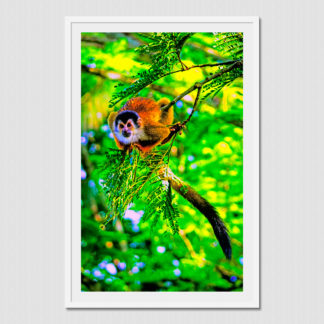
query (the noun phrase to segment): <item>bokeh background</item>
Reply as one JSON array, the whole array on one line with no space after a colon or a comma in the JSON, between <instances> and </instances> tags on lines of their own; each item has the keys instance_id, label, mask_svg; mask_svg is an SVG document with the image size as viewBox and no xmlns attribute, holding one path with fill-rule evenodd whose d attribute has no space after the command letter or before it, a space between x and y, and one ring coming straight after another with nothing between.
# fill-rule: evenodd
<instances>
[{"instance_id":1,"label":"bokeh background","mask_svg":"<svg viewBox=\"0 0 324 324\"><path fill-rule=\"evenodd\" d=\"M140 200L127 210L123 219L118 219L108 228L102 230L101 225L109 208L106 203L102 188L102 181L100 167L105 160L105 152L111 148L116 148L114 140L106 120L109 113L108 104L118 83L124 83L126 88L135 80L133 76L150 67L150 56L139 54L134 49L146 42L145 38L140 35L132 33L117 34L107 33L83 33L81 54L82 72L82 132L81 136L82 156L81 180L82 186L82 262L81 266L83 291L241 291L243 287L243 80L239 78L205 101L201 102L184 132L176 138L171 153L170 166L175 173L192 186L216 208L227 225L232 239L233 251L232 261L226 260L207 220L183 198L177 195L175 199L180 211L179 225L181 230L174 236L165 222L161 219L153 231L149 220L145 222L141 221L145 202ZM164 77L140 92L139 96L152 98L156 100L165 97L172 99L214 71L212 67L194 69ZM213 33L196 33L186 42L181 54L182 61L188 66L213 62L222 59L214 46L215 37ZM175 114L175 121L182 121L188 117L194 103L195 93L190 93L174 106Z\"/></svg>"}]
</instances>

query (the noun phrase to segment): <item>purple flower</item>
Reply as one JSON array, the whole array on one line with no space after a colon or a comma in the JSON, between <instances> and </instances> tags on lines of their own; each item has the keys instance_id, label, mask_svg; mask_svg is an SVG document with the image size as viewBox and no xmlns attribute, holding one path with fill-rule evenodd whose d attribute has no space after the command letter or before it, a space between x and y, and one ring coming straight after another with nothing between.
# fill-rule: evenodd
<instances>
[{"instance_id":1,"label":"purple flower","mask_svg":"<svg viewBox=\"0 0 324 324\"><path fill-rule=\"evenodd\" d=\"M126 269L126 263L124 262L119 262L117 266L120 271L121 269L121 271Z\"/></svg>"},{"instance_id":2,"label":"purple flower","mask_svg":"<svg viewBox=\"0 0 324 324\"><path fill-rule=\"evenodd\" d=\"M134 266L131 271L135 274L139 272L139 268L136 266Z\"/></svg>"},{"instance_id":3,"label":"purple flower","mask_svg":"<svg viewBox=\"0 0 324 324\"><path fill-rule=\"evenodd\" d=\"M87 175L86 171L82 169L81 170L81 179L84 180L86 179Z\"/></svg>"},{"instance_id":4,"label":"purple flower","mask_svg":"<svg viewBox=\"0 0 324 324\"><path fill-rule=\"evenodd\" d=\"M158 246L157 248L157 252L162 254L163 253L167 250L166 249L164 246Z\"/></svg>"},{"instance_id":5,"label":"purple flower","mask_svg":"<svg viewBox=\"0 0 324 324\"><path fill-rule=\"evenodd\" d=\"M108 263L106 266L106 271L112 275L116 275L117 274L117 270L116 266L112 263Z\"/></svg>"}]
</instances>

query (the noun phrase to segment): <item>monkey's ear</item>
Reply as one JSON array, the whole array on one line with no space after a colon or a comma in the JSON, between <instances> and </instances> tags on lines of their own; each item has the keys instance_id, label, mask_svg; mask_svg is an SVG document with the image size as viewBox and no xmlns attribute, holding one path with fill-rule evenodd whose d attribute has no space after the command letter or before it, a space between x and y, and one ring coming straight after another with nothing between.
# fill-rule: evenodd
<instances>
[{"instance_id":1,"label":"monkey's ear","mask_svg":"<svg viewBox=\"0 0 324 324\"><path fill-rule=\"evenodd\" d=\"M137 124L140 128L143 127L143 122L142 118L139 117L137 120Z\"/></svg>"},{"instance_id":2,"label":"monkey's ear","mask_svg":"<svg viewBox=\"0 0 324 324\"><path fill-rule=\"evenodd\" d=\"M170 100L166 98L164 98L160 99L157 103L158 104L160 108L167 105L170 101Z\"/></svg>"},{"instance_id":3,"label":"monkey's ear","mask_svg":"<svg viewBox=\"0 0 324 324\"><path fill-rule=\"evenodd\" d=\"M113 131L113 124L118 113L113 111L113 112L110 113L107 120L108 122L109 128L110 126L111 131Z\"/></svg>"}]
</instances>

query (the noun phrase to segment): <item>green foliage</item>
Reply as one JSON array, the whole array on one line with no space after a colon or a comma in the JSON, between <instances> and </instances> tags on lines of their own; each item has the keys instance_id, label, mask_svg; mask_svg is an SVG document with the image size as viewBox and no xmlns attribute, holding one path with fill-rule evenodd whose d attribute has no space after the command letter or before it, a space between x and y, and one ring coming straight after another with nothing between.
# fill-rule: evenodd
<instances>
[{"instance_id":1,"label":"green foliage","mask_svg":"<svg viewBox=\"0 0 324 324\"><path fill-rule=\"evenodd\" d=\"M102 168L102 176L103 180L101 184L106 197L106 204L110 207L104 220L103 224L106 225L112 220L117 217L122 219L127 209L135 202L138 197L144 195L146 203L144 211L145 216L143 220L147 220L152 217L152 229L160 217L168 222L174 234L178 233L178 227L177 218L179 214L176 204L172 204L172 198L171 187L168 181L163 180L163 176L158 173L161 168L169 163L169 157L170 149L162 151L155 151L143 156L135 149L130 153L115 149L110 149L106 154L106 161Z\"/></svg>"},{"instance_id":2,"label":"green foliage","mask_svg":"<svg viewBox=\"0 0 324 324\"><path fill-rule=\"evenodd\" d=\"M229 85L235 80L240 77L242 77L242 67L238 66L229 72L227 72L216 78L205 84L203 87L201 101L206 100L209 96L213 97L221 90L226 86ZM223 68L222 66L218 69L222 70Z\"/></svg>"},{"instance_id":3,"label":"green foliage","mask_svg":"<svg viewBox=\"0 0 324 324\"><path fill-rule=\"evenodd\" d=\"M243 57L243 33L237 33L231 32L233 33L215 33L216 46L214 48L224 57L230 58L233 59L242 59Z\"/></svg>"},{"instance_id":4,"label":"green foliage","mask_svg":"<svg viewBox=\"0 0 324 324\"><path fill-rule=\"evenodd\" d=\"M190 37L191 33L151 33L147 34L139 34L142 36L149 39L149 43L138 47L135 51L140 54L145 54L150 56L151 62L151 66L146 70L138 73L135 77L138 80L123 90L123 84L117 84L117 90L113 95L109 105L110 108L126 97L133 96L148 85L161 78L171 72L174 66L178 63L182 64L180 57L180 53L185 41Z\"/></svg>"},{"instance_id":5,"label":"green foliage","mask_svg":"<svg viewBox=\"0 0 324 324\"><path fill-rule=\"evenodd\" d=\"M147 205L145 206L144 213L145 217L143 217L143 222L153 217L152 225L151 229L155 229L157 222L161 219L166 220L173 234L177 234L179 230L179 226L177 218L179 217L179 211L176 203L173 202L173 196L170 183L167 181L163 180L157 182L155 187L151 188L151 193L146 197Z\"/></svg>"},{"instance_id":6,"label":"green foliage","mask_svg":"<svg viewBox=\"0 0 324 324\"><path fill-rule=\"evenodd\" d=\"M214 48L222 57L233 60L241 60L243 57L243 33L215 33L215 43ZM226 86L230 84L235 80L243 76L243 68L242 64L237 66L232 70L212 80L203 87L203 92L202 100L204 100L210 96L214 97L218 92ZM224 69L224 65L219 67L220 70Z\"/></svg>"},{"instance_id":7,"label":"green foliage","mask_svg":"<svg viewBox=\"0 0 324 324\"><path fill-rule=\"evenodd\" d=\"M225 259L208 221L189 203L178 194L173 195L169 184L158 179L158 174L147 176L154 166L144 165L136 151L122 159L121 151L117 151L113 137L107 125L107 101L111 99L113 104L120 100L116 109L130 96L137 95L158 100L163 97L174 98L197 82L201 82L209 76L228 68L243 57L225 47L218 47L220 39L229 44L230 34L224 38L211 33L196 33L185 39L184 35L178 35L185 42L177 44L170 37L169 53L161 55L163 48L154 50L152 46L162 37L166 45L169 35L144 34L83 33L81 53L82 69L82 147L81 194L82 218L81 266L83 291L242 291L243 287L243 92L242 65L237 65L227 74L223 74L204 85L200 102L185 131L174 140L172 148L160 148L154 152L159 161L164 151L169 150L167 162L173 171L217 208L228 227L232 239L233 257L231 261ZM184 97L174 106L175 120L180 122L186 119L191 111L195 96L194 92ZM164 71L158 70L155 78L152 68L159 57L169 55ZM149 71L153 78L142 83L136 83ZM237 35L237 50L241 51L242 35ZM185 68L207 63L212 65L201 68ZM128 191L129 201L125 196L118 200L118 192L122 195ZM121 89L126 89L136 84L128 93L120 93ZM136 190L149 178L136 196ZM172 51L181 47L180 60L176 51ZM120 162L127 172L121 173ZM119 172L119 177L108 177ZM148 46L149 52L145 52L144 47ZM141 45L143 50L136 50ZM100 168L105 165L105 172Z\"/></svg>"},{"instance_id":8,"label":"green foliage","mask_svg":"<svg viewBox=\"0 0 324 324\"><path fill-rule=\"evenodd\" d=\"M114 107L117 103L124 99L135 95L144 88L156 81L168 75L176 72L175 67L180 64L181 69L177 71L184 71L188 68L182 61L180 57L182 49L185 43L193 34L191 33L151 33L147 34L139 34L145 39L149 39L149 43L137 47L135 51L140 54L149 56L151 61L151 66L147 69L138 73L133 77L137 80L129 86L125 88L123 83L118 83L115 87L117 88L113 95L109 103L110 108ZM215 43L214 47L224 59L241 60L243 57L243 33L216 33L215 38ZM207 83L203 87L201 100L206 100L209 96L213 97L224 87L243 75L243 69L242 65L237 65L234 69L221 75ZM222 71L226 66L220 65L214 73ZM225 64L228 62L225 60Z\"/></svg>"}]
</instances>

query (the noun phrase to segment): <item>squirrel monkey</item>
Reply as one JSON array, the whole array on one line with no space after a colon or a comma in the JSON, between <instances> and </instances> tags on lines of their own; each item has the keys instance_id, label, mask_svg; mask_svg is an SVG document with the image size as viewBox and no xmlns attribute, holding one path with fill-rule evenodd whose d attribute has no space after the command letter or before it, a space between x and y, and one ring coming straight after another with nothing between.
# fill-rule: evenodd
<instances>
[{"instance_id":1,"label":"squirrel monkey","mask_svg":"<svg viewBox=\"0 0 324 324\"><path fill-rule=\"evenodd\" d=\"M166 99L162 99L157 102L151 99L138 97L129 100L119 111L110 113L108 120L109 126L114 136L118 148L122 149L126 149L133 145L135 145L141 152L149 152L157 145L166 143L171 137L172 133L168 126L168 125L172 124L174 115L172 105L167 111L162 111L161 107L166 105L169 101Z\"/></svg>"},{"instance_id":2,"label":"squirrel monkey","mask_svg":"<svg viewBox=\"0 0 324 324\"><path fill-rule=\"evenodd\" d=\"M172 138L175 128L167 125L172 124L174 116L172 106L167 110L160 109L170 102L166 99L162 99L157 102L151 99L138 97L130 99L118 112L111 112L108 118L108 123L114 137L116 143L119 149L129 149L133 146L137 147L140 151L145 153L151 151L155 146L166 143ZM167 179L170 183L172 188L187 200L203 214L209 221L224 253L227 258L231 259L232 252L230 239L227 228L212 205L195 191L194 189L173 174L169 168L162 167L159 173Z\"/></svg>"}]
</instances>

